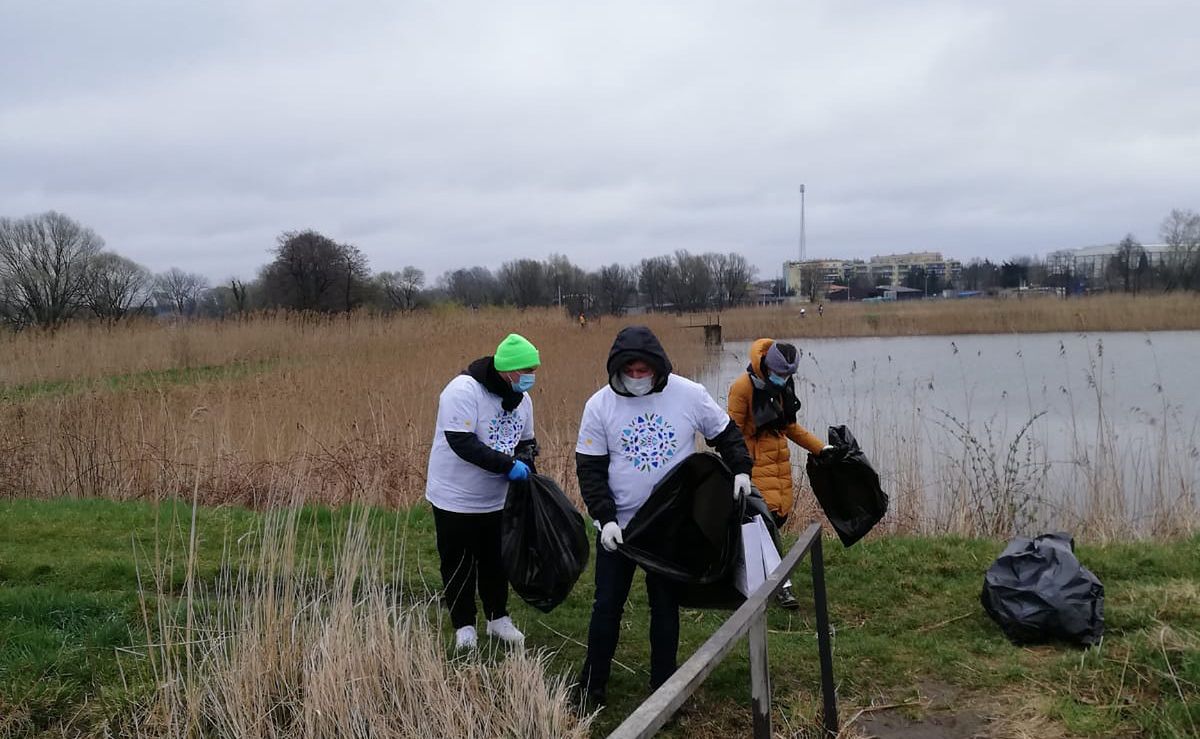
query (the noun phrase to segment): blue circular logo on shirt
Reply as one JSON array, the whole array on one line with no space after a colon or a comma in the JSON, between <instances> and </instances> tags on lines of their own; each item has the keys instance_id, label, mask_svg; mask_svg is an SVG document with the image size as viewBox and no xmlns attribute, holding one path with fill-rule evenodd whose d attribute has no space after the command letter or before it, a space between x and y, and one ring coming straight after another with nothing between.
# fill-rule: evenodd
<instances>
[{"instance_id":1,"label":"blue circular logo on shirt","mask_svg":"<svg viewBox=\"0 0 1200 739\"><path fill-rule=\"evenodd\" d=\"M661 468L675 455L678 448L678 440L674 427L659 414L647 413L638 416L625 428L621 431L621 453L638 471L645 472Z\"/></svg>"},{"instance_id":2,"label":"blue circular logo on shirt","mask_svg":"<svg viewBox=\"0 0 1200 739\"><path fill-rule=\"evenodd\" d=\"M503 411L489 422L487 444L493 449L510 455L514 452L519 440L520 435L523 429L523 423L519 414L512 411Z\"/></svg>"}]
</instances>

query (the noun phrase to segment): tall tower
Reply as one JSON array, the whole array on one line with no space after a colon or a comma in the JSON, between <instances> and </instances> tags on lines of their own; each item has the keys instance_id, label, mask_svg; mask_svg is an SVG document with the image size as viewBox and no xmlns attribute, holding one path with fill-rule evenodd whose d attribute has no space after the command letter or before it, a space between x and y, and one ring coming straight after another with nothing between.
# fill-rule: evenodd
<instances>
[{"instance_id":1,"label":"tall tower","mask_svg":"<svg viewBox=\"0 0 1200 739\"><path fill-rule=\"evenodd\" d=\"M799 244L799 261L804 262L806 258L806 244L805 221L805 185L801 184L799 188L801 203L801 214Z\"/></svg>"}]
</instances>

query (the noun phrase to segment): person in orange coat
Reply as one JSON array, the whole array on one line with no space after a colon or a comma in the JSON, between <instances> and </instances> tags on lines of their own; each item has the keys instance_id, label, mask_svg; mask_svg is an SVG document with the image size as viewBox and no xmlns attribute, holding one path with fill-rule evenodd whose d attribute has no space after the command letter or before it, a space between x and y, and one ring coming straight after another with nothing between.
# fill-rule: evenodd
<instances>
[{"instance_id":1,"label":"person in orange coat","mask_svg":"<svg viewBox=\"0 0 1200 739\"><path fill-rule=\"evenodd\" d=\"M752 482L765 500L777 527L783 526L792 510L794 500L792 471L788 441L793 441L814 455L832 448L797 422L797 412L801 406L795 394L793 376L798 366L799 354L795 346L768 338L761 338L752 343L747 371L734 381L729 391L728 406L729 415L742 432L753 461Z\"/></svg>"}]
</instances>

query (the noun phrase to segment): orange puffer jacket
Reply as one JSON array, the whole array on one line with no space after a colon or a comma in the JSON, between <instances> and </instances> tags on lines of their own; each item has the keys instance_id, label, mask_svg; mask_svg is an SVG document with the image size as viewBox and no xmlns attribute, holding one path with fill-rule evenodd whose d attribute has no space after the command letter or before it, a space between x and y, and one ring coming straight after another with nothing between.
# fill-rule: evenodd
<instances>
[{"instance_id":1,"label":"orange puffer jacket","mask_svg":"<svg viewBox=\"0 0 1200 739\"><path fill-rule=\"evenodd\" d=\"M794 501L789 445L789 439L814 454L819 453L826 444L798 423L794 423L781 430L770 430L759 433L754 424L752 402L754 386L749 373L743 373L732 383L728 398L729 415L742 432L754 463L752 481L762 494L771 510L781 516L790 515ZM761 372L762 359L775 340L763 337L752 344L750 352L750 366L758 380L766 381Z\"/></svg>"}]
</instances>

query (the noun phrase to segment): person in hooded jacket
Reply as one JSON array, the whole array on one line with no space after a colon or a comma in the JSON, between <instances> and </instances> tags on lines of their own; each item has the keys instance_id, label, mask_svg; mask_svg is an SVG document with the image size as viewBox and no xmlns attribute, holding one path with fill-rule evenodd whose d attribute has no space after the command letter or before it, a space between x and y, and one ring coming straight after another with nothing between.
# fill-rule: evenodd
<instances>
[{"instance_id":1,"label":"person in hooded jacket","mask_svg":"<svg viewBox=\"0 0 1200 739\"><path fill-rule=\"evenodd\" d=\"M677 464L694 452L696 431L718 452L734 474L733 497L749 495L751 462L741 432L702 385L672 373L672 364L658 339L647 326L632 326L619 331L607 359L608 383L589 398L584 408L576 450L576 465L581 493L589 512L599 528L595 566L595 596L589 628L587 653L578 683L583 694L593 704L605 704L607 685L620 631L620 622L635 572L635 562L619 554L623 527L632 519L656 485ZM679 634L679 607L674 584L658 575L647 572L646 585L650 609L651 689L656 689L676 671Z\"/></svg>"},{"instance_id":2,"label":"person in hooded jacket","mask_svg":"<svg viewBox=\"0 0 1200 739\"><path fill-rule=\"evenodd\" d=\"M499 344L493 356L480 357L446 385L439 398L438 413L428 467L426 496L433 508L440 567L458 650L476 647L476 589L487 619L486 633L510 644L521 644L524 638L507 613L508 585L501 558L501 518L509 482L529 478L538 448L534 433L532 401L527 394L534 384L541 357L533 344L520 335L510 334Z\"/></svg>"},{"instance_id":3,"label":"person in hooded jacket","mask_svg":"<svg viewBox=\"0 0 1200 739\"><path fill-rule=\"evenodd\" d=\"M812 454L820 454L832 448L797 422L800 403L796 396L793 377L799 365L799 353L795 346L768 338L761 338L752 343L750 350L750 360L745 372L733 382L728 395L728 413L744 436L746 445L753 460L752 482L765 500L776 528L782 528L793 508L794 496L789 440L799 445ZM789 585L780 591L779 600L786 608L798 607Z\"/></svg>"}]
</instances>

